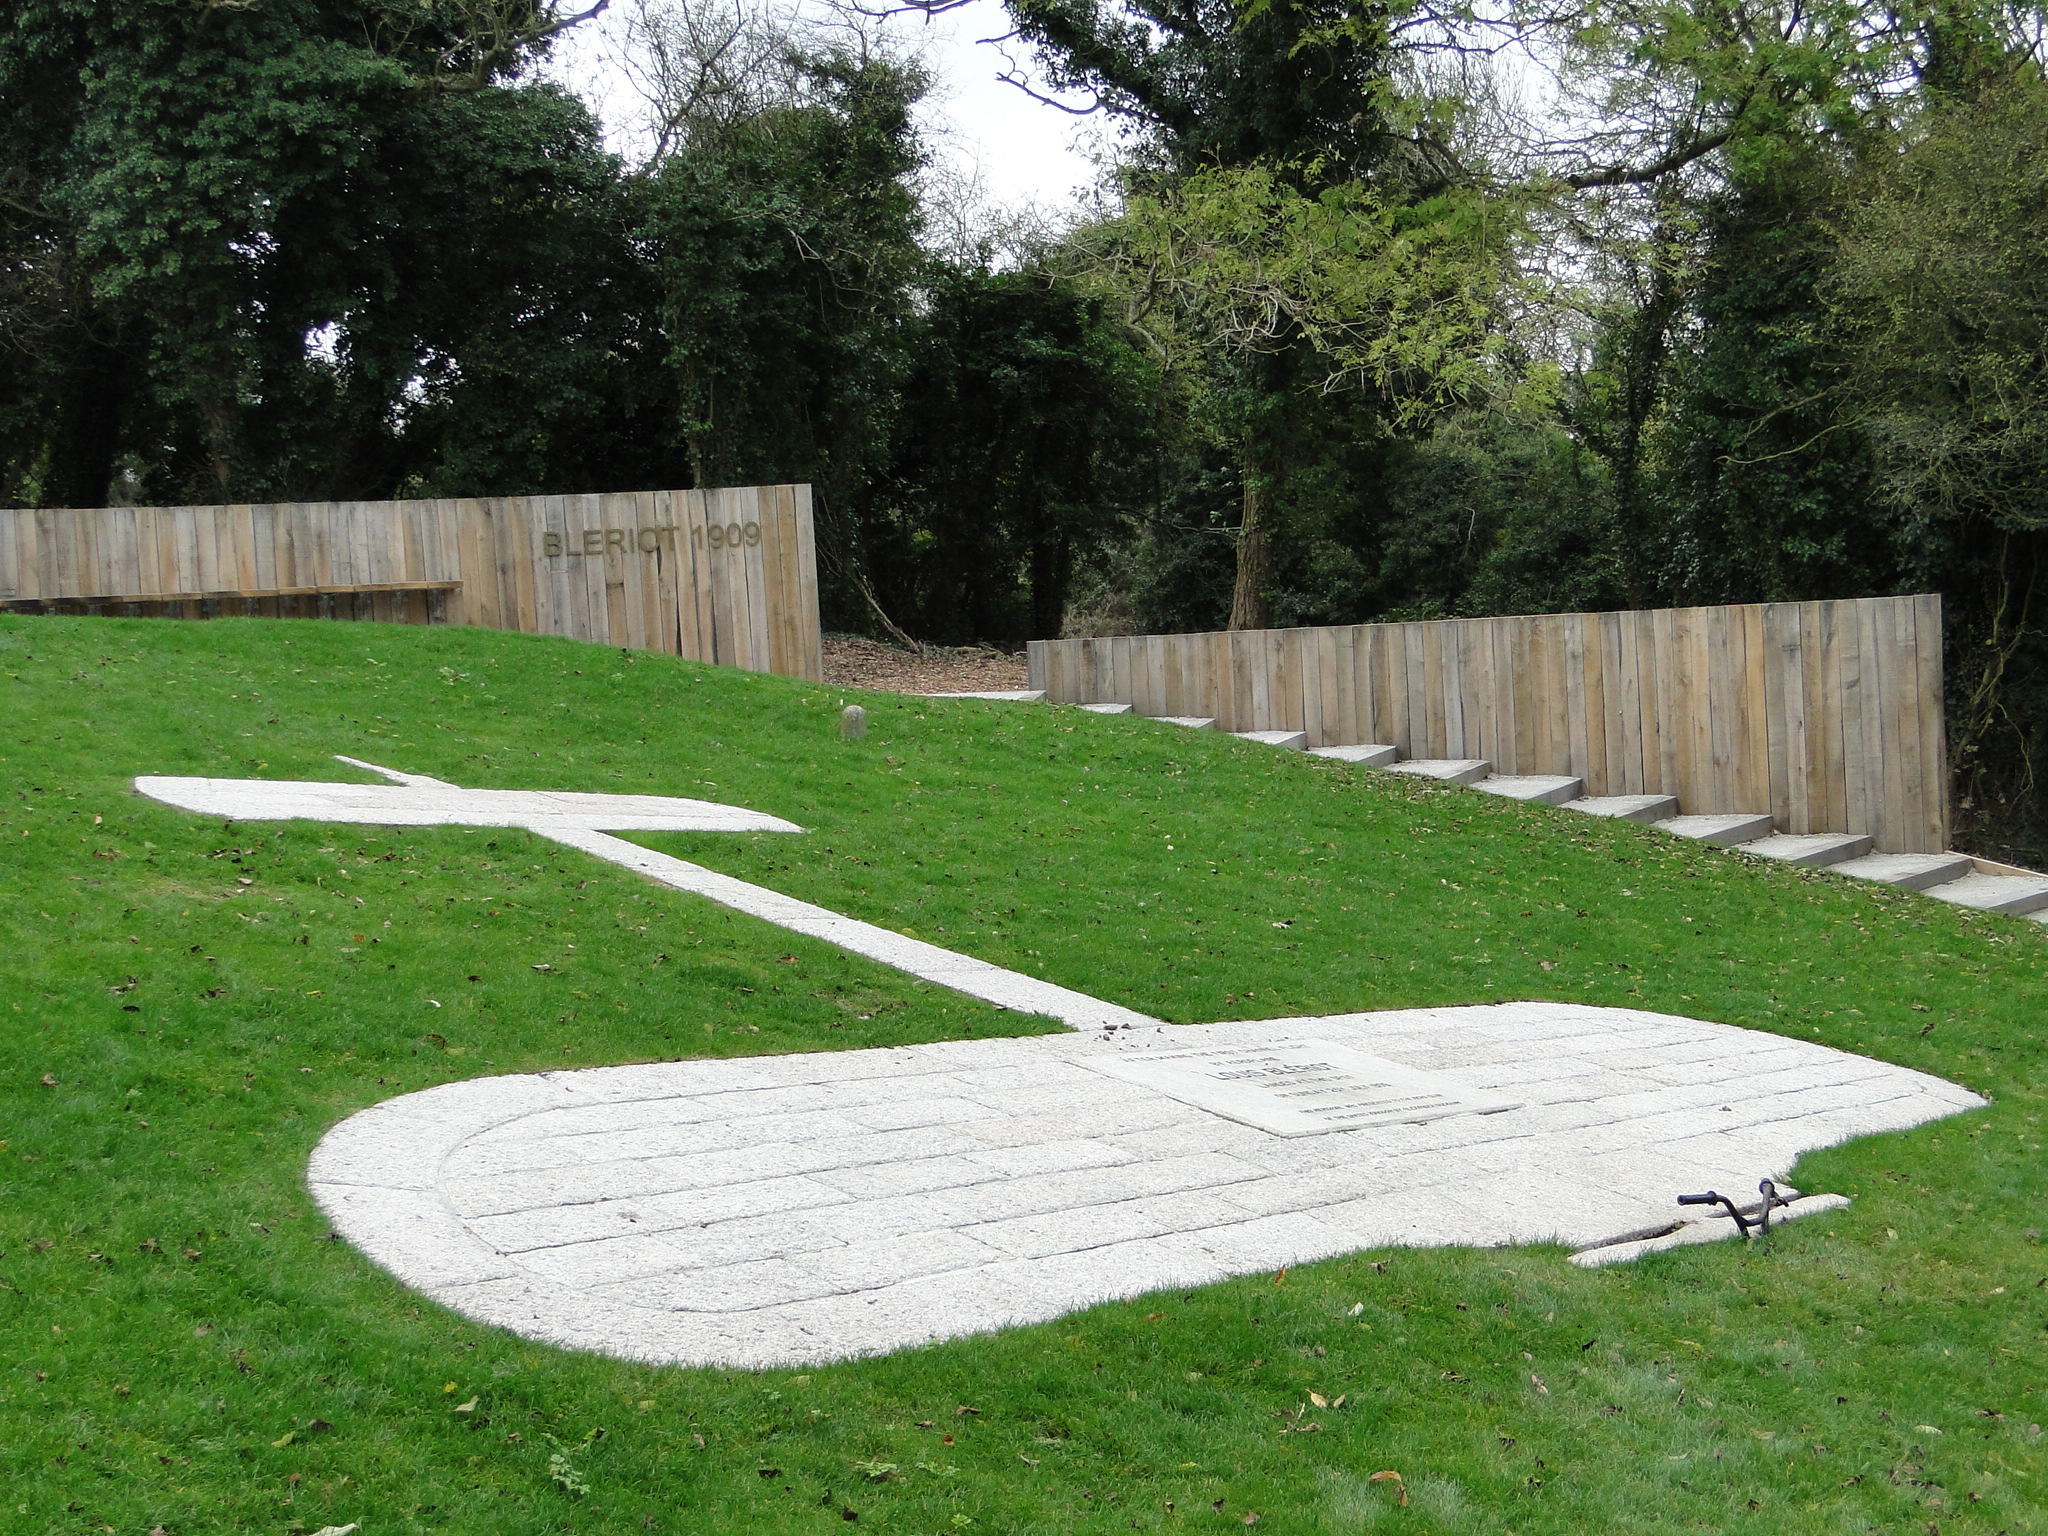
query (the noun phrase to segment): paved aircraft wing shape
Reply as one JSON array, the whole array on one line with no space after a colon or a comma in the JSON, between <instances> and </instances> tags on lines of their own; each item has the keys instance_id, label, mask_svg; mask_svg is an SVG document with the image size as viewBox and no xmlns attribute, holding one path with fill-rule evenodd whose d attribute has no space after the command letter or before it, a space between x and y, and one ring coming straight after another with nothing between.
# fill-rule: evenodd
<instances>
[{"instance_id":1,"label":"paved aircraft wing shape","mask_svg":"<svg viewBox=\"0 0 2048 1536\"><path fill-rule=\"evenodd\" d=\"M302 819L394 826L459 825L526 828L540 833L606 831L802 832L803 828L779 817L713 802L673 797L554 791L472 789L339 756L338 760L394 779L388 785L150 776L135 779L138 791L186 811L238 820Z\"/></svg>"}]
</instances>

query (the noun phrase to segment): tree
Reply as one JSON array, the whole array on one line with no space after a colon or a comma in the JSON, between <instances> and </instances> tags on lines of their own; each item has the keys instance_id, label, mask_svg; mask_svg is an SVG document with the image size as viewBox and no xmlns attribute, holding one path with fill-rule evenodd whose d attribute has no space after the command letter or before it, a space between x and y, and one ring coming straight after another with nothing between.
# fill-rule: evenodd
<instances>
[{"instance_id":1,"label":"tree","mask_svg":"<svg viewBox=\"0 0 2048 1536\"><path fill-rule=\"evenodd\" d=\"M1237 458L1243 480L1230 625L1236 629L1267 625L1272 567L1268 508L1297 462L1302 421L1316 398L1363 391L1393 424L1406 425L1471 393L1512 388L1498 324L1503 295L1516 282L1512 247L1518 224L1507 204L1471 189L1448 190L1428 199L1394 200L1355 180L1303 191L1320 173L1297 176L1264 163L1200 170L1127 198L1118 216L1083 232L1074 243L1082 272L1120 300L1128 322L1145 333L1164 363L1186 375L1197 421Z\"/></svg>"},{"instance_id":2,"label":"tree","mask_svg":"<svg viewBox=\"0 0 2048 1536\"><path fill-rule=\"evenodd\" d=\"M1823 289L1841 350L1847 404L1861 416L1874 446L1880 504L1893 523L1906 580L1944 590L1949 624L1951 754L1966 820L2009 857L2038 859L2048 842L2035 784L2048 744L2048 641L2036 617L2048 564L2048 271L2048 88L2035 61L2007 53L2002 70L1960 67L1951 46L1940 78L1949 83L1894 163L1874 172L1841 223L1841 245Z\"/></svg>"},{"instance_id":3,"label":"tree","mask_svg":"<svg viewBox=\"0 0 2048 1536\"><path fill-rule=\"evenodd\" d=\"M891 611L909 617L922 635L938 641L995 640L1007 644L1060 635L1076 560L1114 537L1155 492L1157 373L1096 299L1042 267L1005 271L964 264L937 268L927 280L914 369L904 384L894 467L881 514L891 529L880 584Z\"/></svg>"},{"instance_id":4,"label":"tree","mask_svg":"<svg viewBox=\"0 0 2048 1536\"><path fill-rule=\"evenodd\" d=\"M547 175L588 182L604 162L587 115L558 89L512 82L562 29L591 14L533 0L330 0L264 5L235 0L23 0L0 35L0 150L12 295L6 343L48 382L14 385L5 453L16 494L92 505L103 500L120 467L159 496L263 495L294 485L390 483L389 435L435 350L425 334L436 311L459 291L476 236L522 236L517 201ZM332 426L346 439L283 468L266 458L265 443L306 442ZM503 211L498 230L457 228L449 221L451 193L475 212ZM508 182L505 204L491 206L486 191Z\"/></svg>"},{"instance_id":5,"label":"tree","mask_svg":"<svg viewBox=\"0 0 2048 1536\"><path fill-rule=\"evenodd\" d=\"M927 261L918 244L920 211L911 179L923 160L910 112L927 83L923 72L882 55L827 51L803 60L800 95L683 141L646 174L644 228L661 293L660 319L679 404L679 426L697 484L810 481L817 494L821 562L838 622L864 626L874 605L865 520L868 489L886 466L900 385L908 366L916 283Z\"/></svg>"}]
</instances>

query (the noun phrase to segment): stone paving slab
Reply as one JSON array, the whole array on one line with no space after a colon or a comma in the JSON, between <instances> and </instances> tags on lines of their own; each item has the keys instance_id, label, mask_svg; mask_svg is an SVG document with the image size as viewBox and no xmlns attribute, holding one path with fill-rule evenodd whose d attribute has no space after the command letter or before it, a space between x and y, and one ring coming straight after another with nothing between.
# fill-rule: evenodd
<instances>
[{"instance_id":1,"label":"stone paving slab","mask_svg":"<svg viewBox=\"0 0 2048 1536\"><path fill-rule=\"evenodd\" d=\"M1658 829L1673 835L1724 846L1735 846L1773 834L1775 826L1772 816L1765 814L1724 813L1720 814L1680 814L1650 823Z\"/></svg>"},{"instance_id":2,"label":"stone paving slab","mask_svg":"<svg viewBox=\"0 0 2048 1536\"><path fill-rule=\"evenodd\" d=\"M1387 771L1428 778L1459 785L1474 785L1488 776L1491 770L1491 761L1478 759L1424 759L1416 758L1381 764Z\"/></svg>"},{"instance_id":3,"label":"stone paving slab","mask_svg":"<svg viewBox=\"0 0 2048 1536\"><path fill-rule=\"evenodd\" d=\"M2048 878L1996 875L1975 873L1933 886L1924 893L1940 900L1975 909L2019 915L2034 913L2048 908Z\"/></svg>"},{"instance_id":4,"label":"stone paving slab","mask_svg":"<svg viewBox=\"0 0 2048 1536\"><path fill-rule=\"evenodd\" d=\"M1838 864L1867 855L1872 850L1872 839L1860 834L1829 834L1774 834L1749 841L1739 847L1742 853L1810 867L1825 867Z\"/></svg>"},{"instance_id":5,"label":"stone paving slab","mask_svg":"<svg viewBox=\"0 0 2048 1536\"><path fill-rule=\"evenodd\" d=\"M1583 797L1565 802L1565 807L1588 815L1631 820L1646 824L1675 817L1680 809L1675 796L1656 794L1636 794Z\"/></svg>"},{"instance_id":6,"label":"stone paving slab","mask_svg":"<svg viewBox=\"0 0 2048 1536\"><path fill-rule=\"evenodd\" d=\"M1369 766L1384 766L1399 761L1401 751L1397 746L1384 744L1354 744L1329 746L1306 749L1313 755Z\"/></svg>"},{"instance_id":7,"label":"stone paving slab","mask_svg":"<svg viewBox=\"0 0 2048 1536\"><path fill-rule=\"evenodd\" d=\"M751 1367L820 1363L1056 1317L1092 1303L1380 1246L1560 1241L1579 1249L1672 1225L1676 1194L1782 1178L1802 1151L1955 1113L1984 1101L1940 1079L1779 1036L1641 1012L1553 1002L1189 1026L1152 1024L1090 1033L718 1062L680 1062L479 1080L402 1096L341 1121L315 1149L309 1182L339 1232L400 1278L467 1316L537 1340L649 1362ZM1510 1093L1514 1109L1280 1138L1096 1068L1163 1050L1272 1047L1330 1041L1476 1093ZM1659 1237L1601 1255L1609 1263L1670 1243Z\"/></svg>"},{"instance_id":8,"label":"stone paving slab","mask_svg":"<svg viewBox=\"0 0 2048 1536\"><path fill-rule=\"evenodd\" d=\"M1919 891L1974 873L1974 861L1967 855L1945 853L1941 854L1868 854L1831 865L1832 873Z\"/></svg>"},{"instance_id":9,"label":"stone paving slab","mask_svg":"<svg viewBox=\"0 0 2048 1536\"><path fill-rule=\"evenodd\" d=\"M1557 775L1490 775L1473 783L1473 788L1502 797L1526 802L1558 806L1583 795L1584 787L1582 778Z\"/></svg>"}]
</instances>

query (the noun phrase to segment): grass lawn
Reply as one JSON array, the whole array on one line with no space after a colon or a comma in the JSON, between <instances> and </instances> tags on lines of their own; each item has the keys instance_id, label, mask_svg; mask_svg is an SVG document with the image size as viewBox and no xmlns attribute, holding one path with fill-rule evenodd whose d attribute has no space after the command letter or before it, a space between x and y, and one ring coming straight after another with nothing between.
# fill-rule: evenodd
<instances>
[{"instance_id":1,"label":"grass lawn","mask_svg":"<svg viewBox=\"0 0 2048 1536\"><path fill-rule=\"evenodd\" d=\"M1462 1535L1661 1531L1978 1533L2048 1531L2048 1264L2041 1049L2048 929L1844 880L1762 865L1646 832L1148 722L1056 709L868 697L870 738L838 740L839 691L568 642L454 629L0 617L0 1025L7 1041L0 1081L0 1532L461 1532L1027 1532L1404 1530ZM646 1369L518 1341L427 1304L330 1237L302 1182L309 1149L335 1119L398 1092L483 1074L664 1058L843 1048L1049 1030L517 832L207 822L135 796L137 773L359 779L332 752L473 785L703 796L793 818L808 836L644 836L649 846L1178 1022L1542 997L1638 1006L1805 1037L1946 1076L1991 1097L1989 1110L1807 1157L1793 1182L1855 1196L1851 1210L1794 1224L1761 1250L1713 1244L1583 1273L1555 1249L1383 1251L1100 1308L1047 1325L800 1373Z\"/></svg>"}]
</instances>

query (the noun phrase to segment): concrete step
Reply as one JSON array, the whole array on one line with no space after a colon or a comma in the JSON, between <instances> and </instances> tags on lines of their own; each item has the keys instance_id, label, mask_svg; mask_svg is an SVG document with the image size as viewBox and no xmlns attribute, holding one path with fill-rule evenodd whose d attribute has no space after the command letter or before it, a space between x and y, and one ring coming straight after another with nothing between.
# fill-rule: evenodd
<instances>
[{"instance_id":1,"label":"concrete step","mask_svg":"<svg viewBox=\"0 0 2048 1536\"><path fill-rule=\"evenodd\" d=\"M1427 759L1407 759L1381 765L1389 771L1409 774L1461 785L1474 785L1489 775L1492 764L1487 760Z\"/></svg>"},{"instance_id":2,"label":"concrete step","mask_svg":"<svg viewBox=\"0 0 2048 1536\"><path fill-rule=\"evenodd\" d=\"M1556 775L1535 775L1513 776L1492 775L1473 784L1474 789L1525 802L1559 806L1582 795L1584 786L1582 778Z\"/></svg>"},{"instance_id":3,"label":"concrete step","mask_svg":"<svg viewBox=\"0 0 2048 1536\"><path fill-rule=\"evenodd\" d=\"M1677 798L1667 795L1621 795L1617 796L1582 797L1565 802L1563 807L1591 815L1632 820L1642 823L1651 823L1676 816L1678 809Z\"/></svg>"},{"instance_id":4,"label":"concrete step","mask_svg":"<svg viewBox=\"0 0 2048 1536\"><path fill-rule=\"evenodd\" d=\"M1269 730L1230 733L1239 739L1279 748L1300 750L1305 746L1306 735L1305 731Z\"/></svg>"},{"instance_id":5,"label":"concrete step","mask_svg":"<svg viewBox=\"0 0 2048 1536\"><path fill-rule=\"evenodd\" d=\"M1362 744L1330 746L1308 749L1311 754L1367 766L1384 767L1399 760L1399 747L1388 745Z\"/></svg>"},{"instance_id":6,"label":"concrete step","mask_svg":"<svg viewBox=\"0 0 2048 1536\"><path fill-rule=\"evenodd\" d=\"M1215 725L1215 717L1170 716L1150 717L1159 721L1192 729L1209 729Z\"/></svg>"},{"instance_id":7,"label":"concrete step","mask_svg":"<svg viewBox=\"0 0 2048 1536\"><path fill-rule=\"evenodd\" d=\"M1868 854L1872 848L1869 836L1842 834L1775 834L1741 845L1742 852L1809 867L1830 867Z\"/></svg>"},{"instance_id":8,"label":"concrete step","mask_svg":"<svg viewBox=\"0 0 2048 1536\"><path fill-rule=\"evenodd\" d=\"M1679 815L1653 822L1654 826L1671 834L1724 846L1741 845L1771 834L1776 823L1769 814L1724 813Z\"/></svg>"},{"instance_id":9,"label":"concrete step","mask_svg":"<svg viewBox=\"0 0 2048 1536\"><path fill-rule=\"evenodd\" d=\"M2024 915L2048 909L2048 878L1995 875L1973 873L1926 889L1925 895L1977 910Z\"/></svg>"},{"instance_id":10,"label":"concrete step","mask_svg":"<svg viewBox=\"0 0 2048 1536\"><path fill-rule=\"evenodd\" d=\"M1045 690L1017 690L1009 691L953 692L926 693L918 696L941 699L968 699L1010 702L1042 702L1045 697Z\"/></svg>"},{"instance_id":11,"label":"concrete step","mask_svg":"<svg viewBox=\"0 0 2048 1536\"><path fill-rule=\"evenodd\" d=\"M1975 873L1973 860L1968 856L1956 854L1889 854L1873 853L1832 865L1832 872L1922 892L1933 886Z\"/></svg>"},{"instance_id":12,"label":"concrete step","mask_svg":"<svg viewBox=\"0 0 2048 1536\"><path fill-rule=\"evenodd\" d=\"M1122 715L1131 713L1133 707L1127 703L1104 703L1083 704L1078 706L1081 710L1106 715Z\"/></svg>"}]
</instances>

